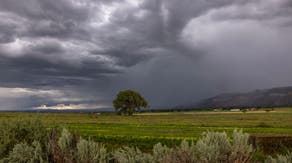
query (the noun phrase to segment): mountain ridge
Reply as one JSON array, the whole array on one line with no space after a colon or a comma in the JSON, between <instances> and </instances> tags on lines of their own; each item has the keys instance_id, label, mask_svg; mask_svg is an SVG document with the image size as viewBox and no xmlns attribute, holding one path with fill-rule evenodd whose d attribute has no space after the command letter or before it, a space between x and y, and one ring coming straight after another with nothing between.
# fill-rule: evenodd
<instances>
[{"instance_id":1,"label":"mountain ridge","mask_svg":"<svg viewBox=\"0 0 292 163\"><path fill-rule=\"evenodd\" d=\"M292 106L292 86L289 86L285 87L276 87L268 89L259 89L252 91L244 93L226 93L220 94L210 98L203 100L200 102L196 104L196 108L219 108L252 107L285 107Z\"/></svg>"}]
</instances>

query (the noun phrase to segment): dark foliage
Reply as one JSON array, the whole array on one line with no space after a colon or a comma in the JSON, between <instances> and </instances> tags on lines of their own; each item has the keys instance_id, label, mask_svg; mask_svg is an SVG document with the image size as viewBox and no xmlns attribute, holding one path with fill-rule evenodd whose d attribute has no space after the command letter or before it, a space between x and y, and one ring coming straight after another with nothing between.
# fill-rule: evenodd
<instances>
[{"instance_id":1,"label":"dark foliage","mask_svg":"<svg viewBox=\"0 0 292 163\"><path fill-rule=\"evenodd\" d=\"M40 142L41 145L43 150L46 151L47 146L46 148L47 141L48 136L46 128L43 124L39 119L19 119L21 120L5 121L1 122L0 127L0 158L6 157L16 144L22 143L24 142L28 144L32 144L35 141Z\"/></svg>"},{"instance_id":2,"label":"dark foliage","mask_svg":"<svg viewBox=\"0 0 292 163\"><path fill-rule=\"evenodd\" d=\"M131 115L136 111L141 109L141 107L146 108L148 105L147 101L140 95L140 93L130 90L123 90L125 91L120 91L117 95L116 99L113 100L113 104L118 114L126 114Z\"/></svg>"}]
</instances>

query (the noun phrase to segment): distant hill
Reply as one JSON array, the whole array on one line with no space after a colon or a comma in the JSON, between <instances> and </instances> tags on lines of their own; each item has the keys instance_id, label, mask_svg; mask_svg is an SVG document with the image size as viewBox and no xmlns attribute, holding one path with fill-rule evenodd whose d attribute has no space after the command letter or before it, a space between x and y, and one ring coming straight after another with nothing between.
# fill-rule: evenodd
<instances>
[{"instance_id":1,"label":"distant hill","mask_svg":"<svg viewBox=\"0 0 292 163\"><path fill-rule=\"evenodd\" d=\"M282 87L269 89L257 90L251 92L245 93L237 93L221 94L211 98L202 101L196 105L196 108L219 108L252 107L279 107L292 106L292 86L288 87Z\"/></svg>"}]
</instances>

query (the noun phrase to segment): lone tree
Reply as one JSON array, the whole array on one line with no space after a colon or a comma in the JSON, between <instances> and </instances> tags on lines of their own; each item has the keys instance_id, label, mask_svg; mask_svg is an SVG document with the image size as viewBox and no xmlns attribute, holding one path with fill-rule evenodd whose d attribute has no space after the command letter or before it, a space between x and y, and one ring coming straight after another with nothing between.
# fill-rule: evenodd
<instances>
[{"instance_id":1,"label":"lone tree","mask_svg":"<svg viewBox=\"0 0 292 163\"><path fill-rule=\"evenodd\" d=\"M130 90L123 90L125 91L121 91L117 94L116 99L113 100L113 104L117 113L121 115L121 114L125 114L132 115L136 110L140 110L142 106L144 108L148 107L148 103L147 102L140 94L140 93Z\"/></svg>"}]
</instances>

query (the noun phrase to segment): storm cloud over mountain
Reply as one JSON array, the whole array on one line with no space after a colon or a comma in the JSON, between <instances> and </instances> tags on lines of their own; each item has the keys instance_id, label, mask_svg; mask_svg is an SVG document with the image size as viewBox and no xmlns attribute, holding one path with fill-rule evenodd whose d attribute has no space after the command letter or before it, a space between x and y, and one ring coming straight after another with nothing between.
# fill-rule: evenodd
<instances>
[{"instance_id":1,"label":"storm cloud over mountain","mask_svg":"<svg viewBox=\"0 0 292 163\"><path fill-rule=\"evenodd\" d=\"M222 92L239 91L248 91L254 89L292 85L292 0L286 0L140 0L27 0L23 1L15 0L0 0L0 109L23 109L36 107L43 104L50 105L64 104L91 105L101 108L111 106L111 101L117 92L123 89L133 89L141 92L153 108L170 107L186 103L190 103Z\"/></svg>"}]
</instances>

